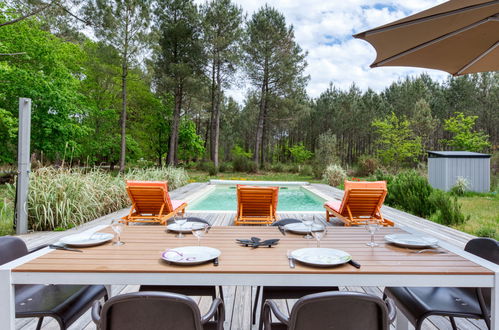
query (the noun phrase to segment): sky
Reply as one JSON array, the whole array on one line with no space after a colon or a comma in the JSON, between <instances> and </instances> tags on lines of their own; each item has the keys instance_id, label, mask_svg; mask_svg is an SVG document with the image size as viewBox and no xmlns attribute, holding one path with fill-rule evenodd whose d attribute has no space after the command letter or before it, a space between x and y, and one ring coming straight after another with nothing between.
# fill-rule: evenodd
<instances>
[{"instance_id":1,"label":"sky","mask_svg":"<svg viewBox=\"0 0 499 330\"><path fill-rule=\"evenodd\" d=\"M353 38L352 35L410 15L444 2L444 0L393 0L389 1L349 0L233 0L250 16L266 3L284 14L287 24L294 27L296 41L304 50L308 52L306 74L311 77L307 89L309 96L317 97L328 88L330 83L343 90L348 89L353 83L363 90L370 88L376 91L381 91L392 83L408 76L416 76L424 72L428 73L434 80L443 81L450 75L442 71L404 67L387 67L370 69L369 65L375 60L376 53L373 47L365 41ZM232 87L228 94L240 102L244 99L246 92L243 86Z\"/></svg>"}]
</instances>

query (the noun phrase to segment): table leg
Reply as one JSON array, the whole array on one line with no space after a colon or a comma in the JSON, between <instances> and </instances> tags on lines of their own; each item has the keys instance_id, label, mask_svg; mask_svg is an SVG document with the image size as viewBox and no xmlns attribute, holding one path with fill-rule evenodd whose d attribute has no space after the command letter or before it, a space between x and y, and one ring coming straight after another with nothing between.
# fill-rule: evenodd
<instances>
[{"instance_id":1,"label":"table leg","mask_svg":"<svg viewBox=\"0 0 499 330\"><path fill-rule=\"evenodd\" d=\"M395 320L396 329L399 330L406 330L413 329L412 325L410 324L408 320L402 312L397 308L396 321Z\"/></svg>"},{"instance_id":2,"label":"table leg","mask_svg":"<svg viewBox=\"0 0 499 330\"><path fill-rule=\"evenodd\" d=\"M491 291L492 291L491 302L491 330L499 330L499 272L495 272L494 282L494 286Z\"/></svg>"},{"instance_id":3,"label":"table leg","mask_svg":"<svg viewBox=\"0 0 499 330\"><path fill-rule=\"evenodd\" d=\"M0 329L5 330L15 330L15 309L14 286L12 285L11 274L10 269L0 269Z\"/></svg>"}]
</instances>

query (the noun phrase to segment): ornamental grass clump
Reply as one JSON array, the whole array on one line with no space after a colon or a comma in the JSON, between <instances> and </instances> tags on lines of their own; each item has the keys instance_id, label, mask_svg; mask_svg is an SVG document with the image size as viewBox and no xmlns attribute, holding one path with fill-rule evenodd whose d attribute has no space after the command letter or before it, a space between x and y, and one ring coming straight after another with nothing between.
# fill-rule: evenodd
<instances>
[{"instance_id":1,"label":"ornamental grass clump","mask_svg":"<svg viewBox=\"0 0 499 330\"><path fill-rule=\"evenodd\" d=\"M28 220L30 229L37 230L52 230L65 229L73 227L124 208L130 205L125 188L125 179L134 180L168 181L171 190L186 184L189 180L186 172L182 169L167 167L161 168L137 169L131 170L124 175L114 176L107 172L97 169L88 170L61 168L42 168L33 172L30 177L30 188L28 198ZM15 194L15 188L13 184L10 189L11 194Z\"/></svg>"},{"instance_id":2,"label":"ornamental grass clump","mask_svg":"<svg viewBox=\"0 0 499 330\"><path fill-rule=\"evenodd\" d=\"M100 170L83 171L78 169L52 168L42 168L33 172L30 178L30 187L28 197L28 220L30 228L34 230L44 230L65 229L73 227L107 214L126 207L128 202L122 178L113 176Z\"/></svg>"},{"instance_id":3,"label":"ornamental grass clump","mask_svg":"<svg viewBox=\"0 0 499 330\"><path fill-rule=\"evenodd\" d=\"M323 175L323 180L333 187L336 187L341 185L347 177L347 174L345 170L339 165L335 164L330 164L332 165L327 166Z\"/></svg>"}]
</instances>

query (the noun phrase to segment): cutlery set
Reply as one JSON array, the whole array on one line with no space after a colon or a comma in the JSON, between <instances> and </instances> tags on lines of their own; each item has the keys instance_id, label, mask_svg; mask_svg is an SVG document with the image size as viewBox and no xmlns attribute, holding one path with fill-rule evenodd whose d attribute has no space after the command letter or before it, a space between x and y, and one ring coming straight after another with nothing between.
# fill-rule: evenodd
<instances>
[{"instance_id":1,"label":"cutlery set","mask_svg":"<svg viewBox=\"0 0 499 330\"><path fill-rule=\"evenodd\" d=\"M278 244L279 240L280 239L270 239L262 241L260 238L256 237L252 237L249 239L236 239L236 242L242 245L242 246L255 248L262 247L267 247L271 248L273 246Z\"/></svg>"}]
</instances>

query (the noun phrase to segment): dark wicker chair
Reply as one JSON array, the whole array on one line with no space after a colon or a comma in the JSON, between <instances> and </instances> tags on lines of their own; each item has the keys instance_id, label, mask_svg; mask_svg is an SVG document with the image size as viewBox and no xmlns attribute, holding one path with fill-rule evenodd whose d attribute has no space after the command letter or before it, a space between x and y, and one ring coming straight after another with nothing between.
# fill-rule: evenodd
<instances>
[{"instance_id":1,"label":"dark wicker chair","mask_svg":"<svg viewBox=\"0 0 499 330\"><path fill-rule=\"evenodd\" d=\"M110 330L114 329L125 330L135 330L139 329L158 330L206 330L211 329L222 330L223 326L225 315L223 302L218 298L213 301L207 314L201 316L200 311L195 301L186 296L173 293L161 292L136 292L116 296L111 298L103 306L98 302L95 303L92 310L92 318L99 330ZM215 317L216 321L209 321Z\"/></svg>"},{"instance_id":2,"label":"dark wicker chair","mask_svg":"<svg viewBox=\"0 0 499 330\"><path fill-rule=\"evenodd\" d=\"M490 318L491 290L488 288L482 288L414 287L386 287L384 293L384 295L394 300L398 308L416 328L416 330L420 329L425 319L429 316L433 315L448 316L453 329L457 329L454 317L467 317L471 318L484 319L487 326L490 330ZM494 263L499 264L499 242L493 239L487 238L477 238L469 241L465 247L465 251L469 252Z\"/></svg>"},{"instance_id":3,"label":"dark wicker chair","mask_svg":"<svg viewBox=\"0 0 499 330\"><path fill-rule=\"evenodd\" d=\"M265 330L301 330L320 329L363 330L388 330L391 322L395 319L395 308L392 302L388 300L386 302L375 296L363 293L353 292L324 292L316 294L308 295L299 299L293 307L288 317L280 311L275 302L271 300L267 300L264 305L264 322ZM281 323L272 323L272 313Z\"/></svg>"},{"instance_id":4,"label":"dark wicker chair","mask_svg":"<svg viewBox=\"0 0 499 330\"><path fill-rule=\"evenodd\" d=\"M255 300L252 313L252 324L256 324L256 316L260 292L262 296L259 328L261 330L263 323L263 304L268 299L298 299L306 295L328 291L339 291L338 287L334 286L324 286L316 287L304 286L294 287L272 286L259 287L259 285L256 290ZM286 218L275 222L270 226L284 226L288 224L301 222L301 220L290 218Z\"/></svg>"},{"instance_id":5,"label":"dark wicker chair","mask_svg":"<svg viewBox=\"0 0 499 330\"><path fill-rule=\"evenodd\" d=\"M15 285L15 302L16 318L38 318L37 330L41 329L44 317L52 317L57 321L61 329L66 329L88 310L96 300L103 298L107 300L108 294L106 288L101 285L86 286L80 285ZM10 236L0 237L0 265L9 262L45 247L41 246L29 252L23 240L19 238Z\"/></svg>"}]
</instances>

